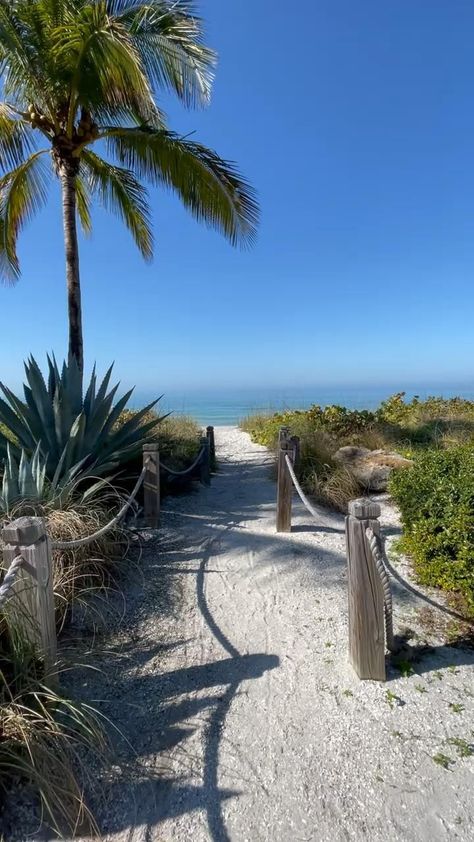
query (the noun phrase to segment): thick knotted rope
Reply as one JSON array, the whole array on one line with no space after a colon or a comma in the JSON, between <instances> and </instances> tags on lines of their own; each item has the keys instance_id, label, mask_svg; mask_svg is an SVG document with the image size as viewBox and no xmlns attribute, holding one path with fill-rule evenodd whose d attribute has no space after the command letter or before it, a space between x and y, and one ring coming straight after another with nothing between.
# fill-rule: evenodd
<instances>
[{"instance_id":1,"label":"thick knotted rope","mask_svg":"<svg viewBox=\"0 0 474 842\"><path fill-rule=\"evenodd\" d=\"M287 454L285 457L285 461L292 480L295 488L301 500L307 509L310 513L316 520L320 520L321 516L317 511L312 505L302 489L300 484L296 476L293 464L291 460Z\"/></svg>"},{"instance_id":2,"label":"thick knotted rope","mask_svg":"<svg viewBox=\"0 0 474 842\"><path fill-rule=\"evenodd\" d=\"M88 544L100 538L113 528L123 517L134 501L143 483L148 469L148 465L151 459L148 459L145 464L138 480L133 490L125 503L115 517L107 524L96 532L89 536L71 541L57 541L52 544L53 549L58 549L65 550L74 549Z\"/></svg>"},{"instance_id":3,"label":"thick knotted rope","mask_svg":"<svg viewBox=\"0 0 474 842\"><path fill-rule=\"evenodd\" d=\"M393 605L391 587L390 581L385 562L386 557L383 543L379 535L376 535L371 527L367 527L366 533L373 559L381 580L384 598L384 612L387 649L391 652L396 652L396 647L394 642L393 627Z\"/></svg>"},{"instance_id":4,"label":"thick knotted rope","mask_svg":"<svg viewBox=\"0 0 474 842\"><path fill-rule=\"evenodd\" d=\"M24 559L22 555L18 555L13 560L9 568L4 577L0 590L0 610L3 608L10 595L10 591L16 580L19 572L24 562Z\"/></svg>"}]
</instances>

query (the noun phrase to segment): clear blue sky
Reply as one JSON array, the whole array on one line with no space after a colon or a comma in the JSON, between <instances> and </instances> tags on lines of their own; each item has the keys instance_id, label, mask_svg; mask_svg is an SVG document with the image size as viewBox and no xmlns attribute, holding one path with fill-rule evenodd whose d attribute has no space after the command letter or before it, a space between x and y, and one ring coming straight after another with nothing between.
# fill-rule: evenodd
<instances>
[{"instance_id":1,"label":"clear blue sky","mask_svg":"<svg viewBox=\"0 0 474 842\"><path fill-rule=\"evenodd\" d=\"M191 387L301 383L375 383L474 381L474 6L471 0L305 0L293 4L264 0L201 0L200 6L208 24L209 41L221 54L211 108L201 112L186 111L167 98L162 100L173 128L184 133L196 130L195 136L238 164L258 190L263 214L259 242L251 252L234 251L222 238L195 223L168 194L152 193L158 252L151 267L144 264L120 222L98 210L93 238L81 244L86 358L103 366L115 358L117 375L144 391ZM31 351L40 359L51 349L61 358L66 350L66 299L58 186L53 186L49 208L24 232L21 248L23 276L16 288L0 288L3 353L1 378L14 385L21 377L21 360Z\"/></svg>"}]
</instances>

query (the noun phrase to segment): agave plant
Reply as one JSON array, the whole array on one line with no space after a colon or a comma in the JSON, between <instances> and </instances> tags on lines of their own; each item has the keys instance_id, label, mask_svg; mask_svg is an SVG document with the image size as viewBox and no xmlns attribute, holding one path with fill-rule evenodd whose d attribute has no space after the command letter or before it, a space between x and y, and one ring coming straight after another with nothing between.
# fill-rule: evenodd
<instances>
[{"instance_id":1,"label":"agave plant","mask_svg":"<svg viewBox=\"0 0 474 842\"><path fill-rule=\"evenodd\" d=\"M7 457L4 465L0 498L0 512L8 513L21 501L29 504L38 502L49 505L51 509L62 508L72 496L78 497L78 484L86 477L88 472L83 469L83 462L74 465L65 473L61 476L56 472L51 481L46 478L46 460L42 455L38 444L31 460L22 448L19 462L10 441L7 446ZM81 504L85 502L110 482L107 478L103 478L82 488L79 496Z\"/></svg>"},{"instance_id":2,"label":"agave plant","mask_svg":"<svg viewBox=\"0 0 474 842\"><path fill-rule=\"evenodd\" d=\"M11 443L0 431L0 453L6 460L7 483L11 485L12 493L20 492L21 483L26 491L43 490L45 480L55 489L86 476L103 476L113 472L137 455L148 434L162 418L144 421L147 414L157 403L159 398L134 415L125 423L117 428L116 423L131 396L133 388L114 403L119 384L109 389L112 365L99 385L94 367L88 388L83 396L81 372L74 356L59 369L54 358L47 357L49 373L47 384L33 356L25 363L26 381L23 401L4 385L0 383L6 401L0 398L0 421L15 435L16 443Z\"/></svg>"},{"instance_id":3,"label":"agave plant","mask_svg":"<svg viewBox=\"0 0 474 842\"><path fill-rule=\"evenodd\" d=\"M30 500L42 500L45 492L45 462L41 455L40 449L38 444L31 461L23 449L21 453L20 462L18 462L10 442L7 446L7 458L4 469L0 499L0 508L7 513L19 499Z\"/></svg>"}]
</instances>

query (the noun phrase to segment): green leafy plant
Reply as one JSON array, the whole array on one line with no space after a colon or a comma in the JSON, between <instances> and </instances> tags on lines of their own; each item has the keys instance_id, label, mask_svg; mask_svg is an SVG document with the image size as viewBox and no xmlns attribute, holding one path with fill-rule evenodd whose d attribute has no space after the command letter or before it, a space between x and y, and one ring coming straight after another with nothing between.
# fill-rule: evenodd
<instances>
[{"instance_id":1,"label":"green leafy plant","mask_svg":"<svg viewBox=\"0 0 474 842\"><path fill-rule=\"evenodd\" d=\"M46 460L42 457L39 444L30 460L22 448L19 463L9 442L7 448L7 457L4 466L0 496L0 510L9 514L13 508L21 504L24 508L38 502L47 503L53 507L62 508L71 497L76 496L79 501L84 502L107 484L108 480L104 478L79 491L79 485L84 476L82 472L82 462L73 466L61 477L56 474L50 482L46 477Z\"/></svg>"},{"instance_id":2,"label":"green leafy plant","mask_svg":"<svg viewBox=\"0 0 474 842\"><path fill-rule=\"evenodd\" d=\"M19 463L12 451L11 442L7 442L7 458L4 468L0 498L0 508L7 513L11 507L21 499L30 500L40 500L44 498L46 466L40 452L40 445L37 446L31 461L22 449Z\"/></svg>"},{"instance_id":3,"label":"green leafy plant","mask_svg":"<svg viewBox=\"0 0 474 842\"><path fill-rule=\"evenodd\" d=\"M404 703L402 699L391 691L386 689L385 694L385 700L392 710L395 706L402 707Z\"/></svg>"},{"instance_id":4,"label":"green leafy plant","mask_svg":"<svg viewBox=\"0 0 474 842\"><path fill-rule=\"evenodd\" d=\"M433 761L438 765L447 770L448 770L450 766L453 762L452 758L440 752L439 752L432 757Z\"/></svg>"},{"instance_id":5,"label":"green leafy plant","mask_svg":"<svg viewBox=\"0 0 474 842\"><path fill-rule=\"evenodd\" d=\"M404 659L397 659L394 661L394 665L399 672L400 672L403 677L408 677L414 674L414 669L412 664L408 661Z\"/></svg>"},{"instance_id":6,"label":"green leafy plant","mask_svg":"<svg viewBox=\"0 0 474 842\"><path fill-rule=\"evenodd\" d=\"M474 755L474 745L463 738L453 737L446 740L447 744L452 746L456 748L460 757L469 757Z\"/></svg>"},{"instance_id":7,"label":"green leafy plant","mask_svg":"<svg viewBox=\"0 0 474 842\"><path fill-rule=\"evenodd\" d=\"M463 445L446 450L433 450L417 454L413 467L393 474L390 481L390 491L401 512L404 534L400 547L412 558L415 570L421 583L442 588L460 594L465 602L465 610L474 615L474 448Z\"/></svg>"},{"instance_id":8,"label":"green leafy plant","mask_svg":"<svg viewBox=\"0 0 474 842\"><path fill-rule=\"evenodd\" d=\"M0 420L12 431L18 442L16 446L0 433L0 449L7 458L10 474L14 472L15 461L22 465L22 481L25 486L40 488L46 478L54 488L65 482L88 476L103 476L118 469L138 453L150 430L155 428L161 419L145 420L148 412L157 404L156 400L117 428L116 423L132 394L132 389L114 403L118 385L109 389L112 367L108 371L99 386L94 367L88 387L83 395L82 378L74 356L59 369L55 360L48 357L48 377L46 382L36 361L31 357L25 365L26 379L23 402L6 385L0 384L7 401L0 399Z\"/></svg>"}]
</instances>

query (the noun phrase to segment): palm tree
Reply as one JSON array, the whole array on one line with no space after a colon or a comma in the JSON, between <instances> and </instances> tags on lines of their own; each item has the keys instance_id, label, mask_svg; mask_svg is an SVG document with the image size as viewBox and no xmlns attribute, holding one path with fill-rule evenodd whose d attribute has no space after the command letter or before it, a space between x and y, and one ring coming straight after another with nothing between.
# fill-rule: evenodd
<instances>
[{"instance_id":1,"label":"palm tree","mask_svg":"<svg viewBox=\"0 0 474 842\"><path fill-rule=\"evenodd\" d=\"M236 167L196 141L169 131L156 100L157 89L171 89L187 106L204 105L209 101L216 55L202 43L202 23L187 0L0 0L0 69L4 101L0 105L0 272L4 280L16 281L20 275L16 241L23 226L46 201L50 175L58 177L62 194L69 324L69 352L83 372L83 348L77 217L88 234L91 228L90 204L94 196L123 219L145 259L152 258L153 243L147 190L142 180L174 190L195 217L221 231L234 245L251 243L258 223L258 207L251 187L239 174Z\"/></svg>"}]
</instances>

